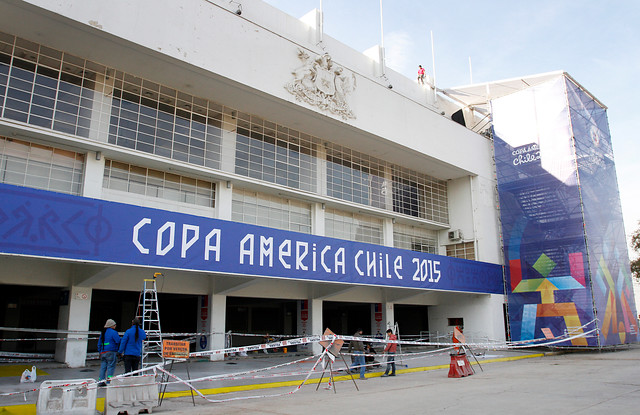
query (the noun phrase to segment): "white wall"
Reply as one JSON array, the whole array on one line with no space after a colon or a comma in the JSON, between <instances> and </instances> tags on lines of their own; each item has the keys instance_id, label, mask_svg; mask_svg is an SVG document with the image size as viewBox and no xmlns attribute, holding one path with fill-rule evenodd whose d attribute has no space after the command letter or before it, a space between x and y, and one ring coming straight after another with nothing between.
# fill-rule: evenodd
<instances>
[{"instance_id":1,"label":"white wall","mask_svg":"<svg viewBox=\"0 0 640 415\"><path fill-rule=\"evenodd\" d=\"M464 331L467 341L477 341L473 339L487 338L491 340L505 340L503 309L503 296L499 295L475 294L456 294L450 293L436 307L429 307L429 332L447 333L453 329L448 323L448 318L463 318L464 324Z\"/></svg>"},{"instance_id":2,"label":"white wall","mask_svg":"<svg viewBox=\"0 0 640 415\"><path fill-rule=\"evenodd\" d=\"M321 128L352 126L364 133L373 135L426 155L436 162L454 166L484 177L491 177L490 159L491 151L486 145L487 140L441 115L425 102L421 102L422 88L400 76L394 80L397 86L390 90L375 72L375 63L361 53L325 36L324 49L312 42L309 26L257 0L244 0L242 17L229 10L235 6L225 1L183 0L179 2L168 0L113 0L107 8L102 2L79 0L52 3L46 0L29 0L33 4L71 18L86 26L87 32L103 36L112 35L147 49L138 54L158 55L184 62L244 89L251 88L283 103L316 112L332 122L321 121ZM357 74L357 88L349 99L351 108L358 117L353 120L346 120L298 101L283 86L294 79L290 72L302 65L296 54L300 47L312 55L329 52L334 62ZM176 67L149 65L140 56L138 62L123 56L128 52L122 45L107 44L86 51L88 57L112 64L119 62L121 69L159 80L173 80L176 87L188 84L189 71L176 72ZM274 109L273 116L285 120L289 113L292 128L314 129L312 121L296 127L296 112ZM206 95L208 84L186 86ZM233 105L239 94L228 94L223 102ZM343 130L352 140L358 138L354 131ZM221 96L202 97L220 100Z\"/></svg>"}]
</instances>

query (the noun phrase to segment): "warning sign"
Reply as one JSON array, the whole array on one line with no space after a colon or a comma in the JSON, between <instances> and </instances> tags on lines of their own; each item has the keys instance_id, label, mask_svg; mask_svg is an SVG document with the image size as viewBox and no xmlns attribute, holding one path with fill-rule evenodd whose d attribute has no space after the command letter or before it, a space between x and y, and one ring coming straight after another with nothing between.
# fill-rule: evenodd
<instances>
[{"instance_id":1,"label":"warning sign","mask_svg":"<svg viewBox=\"0 0 640 415\"><path fill-rule=\"evenodd\" d=\"M163 348L162 353L164 358L173 359L187 359L189 356L189 342L187 341L167 340L163 340Z\"/></svg>"},{"instance_id":2,"label":"warning sign","mask_svg":"<svg viewBox=\"0 0 640 415\"><path fill-rule=\"evenodd\" d=\"M336 339L333 343L333 344L329 350L329 352L335 356L339 354L340 350L344 343L344 341L340 339ZM328 348L331 343L330 341L321 341L319 342L324 348ZM334 334L328 327L323 334L325 336L329 336L334 335Z\"/></svg>"}]
</instances>

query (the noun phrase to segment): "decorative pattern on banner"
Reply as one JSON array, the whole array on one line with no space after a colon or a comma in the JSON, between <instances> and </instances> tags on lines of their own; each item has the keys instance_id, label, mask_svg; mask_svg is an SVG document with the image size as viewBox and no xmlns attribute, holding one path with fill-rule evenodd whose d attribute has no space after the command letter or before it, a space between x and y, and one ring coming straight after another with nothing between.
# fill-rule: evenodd
<instances>
[{"instance_id":1,"label":"decorative pattern on banner","mask_svg":"<svg viewBox=\"0 0 640 415\"><path fill-rule=\"evenodd\" d=\"M16 254L180 269L305 280L468 292L503 294L502 269L499 265L317 236L142 207L8 185L0 184L0 252Z\"/></svg>"},{"instance_id":2,"label":"decorative pattern on banner","mask_svg":"<svg viewBox=\"0 0 640 415\"><path fill-rule=\"evenodd\" d=\"M571 81L567 81L567 90L581 191L584 207L584 217L589 259L589 270L592 277L593 296L597 314L601 345L605 346L637 341L638 329L632 281L620 200L619 196L613 152L606 111L580 88Z\"/></svg>"},{"instance_id":3,"label":"decorative pattern on banner","mask_svg":"<svg viewBox=\"0 0 640 415\"><path fill-rule=\"evenodd\" d=\"M495 153L508 289L509 317L512 340L520 341L543 337L543 328L557 336L564 332L573 331L598 317L597 325L606 337L577 337L564 345L583 346L597 346L637 341L637 328L631 284L624 276L630 272L621 218L620 207L605 110L562 75L553 81L492 101ZM608 269L613 269L618 277L615 282ZM597 168L598 160L609 160L601 163L602 168ZM570 98L567 107L567 88ZM581 124L590 126L588 131Z\"/></svg>"}]
</instances>

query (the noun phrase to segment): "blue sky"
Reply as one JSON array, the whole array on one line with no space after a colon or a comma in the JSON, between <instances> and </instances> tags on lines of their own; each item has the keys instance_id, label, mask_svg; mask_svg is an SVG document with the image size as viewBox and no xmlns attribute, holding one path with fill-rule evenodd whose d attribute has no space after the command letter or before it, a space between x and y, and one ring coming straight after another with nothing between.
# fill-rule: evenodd
<instances>
[{"instance_id":1,"label":"blue sky","mask_svg":"<svg viewBox=\"0 0 640 415\"><path fill-rule=\"evenodd\" d=\"M640 142L633 126L635 119L635 103L640 97L637 79L640 75L640 0L571 0L546 0L526 1L514 0L466 1L383 0L384 43L388 66L412 79L416 76L417 65L421 64L432 74L431 32L433 31L437 86L443 88L470 84L469 59L473 73L473 84L560 70L566 71L607 106L626 231L628 236L637 229L640 218L640 167L639 156ZM325 33L360 52L380 43L380 0L322 0ZM298 18L315 8L320 8L320 0L267 0L266 2L291 15Z\"/></svg>"}]
</instances>

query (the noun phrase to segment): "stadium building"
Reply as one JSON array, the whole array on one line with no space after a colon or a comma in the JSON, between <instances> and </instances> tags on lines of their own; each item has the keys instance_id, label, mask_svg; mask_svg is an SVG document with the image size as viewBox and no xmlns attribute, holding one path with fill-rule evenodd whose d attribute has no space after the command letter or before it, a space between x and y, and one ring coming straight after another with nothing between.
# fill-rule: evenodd
<instances>
[{"instance_id":1,"label":"stadium building","mask_svg":"<svg viewBox=\"0 0 640 415\"><path fill-rule=\"evenodd\" d=\"M94 331L112 317L123 330L136 313L142 284L156 272L163 332L203 333L194 345L202 350L225 347L225 332L288 335L319 334L327 327L339 334L352 334L358 326L371 336L397 324L401 334L434 339L460 325L469 338L499 341L541 339L545 328L555 336L597 329L600 335L566 341L565 345L600 347L637 341L637 323L606 108L566 73L557 72L440 91L429 80L422 86L386 67L381 46L360 53L322 33L322 12L315 10L298 20L258 0L113 1L108 4L78 0L61 2L4 0L0 19L0 272L3 338L17 337L9 328ZM1 351L55 353L56 360L81 367L96 343L78 336L65 341L3 341ZM255 338L236 337L234 344L255 343Z\"/></svg>"}]
</instances>

